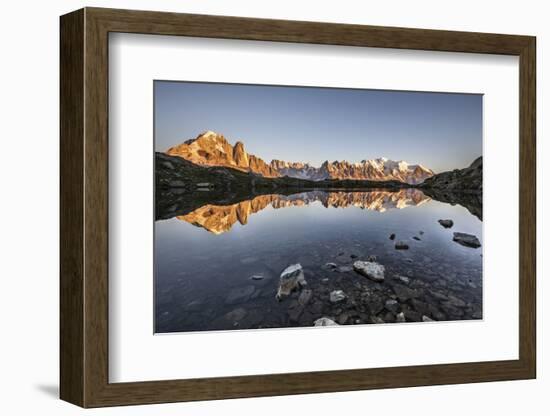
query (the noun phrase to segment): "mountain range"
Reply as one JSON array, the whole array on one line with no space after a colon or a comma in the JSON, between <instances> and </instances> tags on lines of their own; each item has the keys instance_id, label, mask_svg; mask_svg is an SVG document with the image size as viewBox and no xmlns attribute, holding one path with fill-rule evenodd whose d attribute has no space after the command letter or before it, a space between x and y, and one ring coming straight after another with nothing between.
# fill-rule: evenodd
<instances>
[{"instance_id":1,"label":"mountain range","mask_svg":"<svg viewBox=\"0 0 550 416\"><path fill-rule=\"evenodd\" d=\"M409 164L404 161L394 161L383 158L372 159L354 163L346 161L326 161L319 167L312 166L308 163L273 160L269 163L265 162L262 158L246 152L244 144L238 141L232 146L223 135L210 131L199 134L195 139L188 140L167 150L167 155L180 157L201 166L212 166L227 167L268 178L287 177L315 181L320 181L333 179L348 180L397 181L414 185L421 183L435 174L432 170L419 164Z\"/></svg>"}]
</instances>

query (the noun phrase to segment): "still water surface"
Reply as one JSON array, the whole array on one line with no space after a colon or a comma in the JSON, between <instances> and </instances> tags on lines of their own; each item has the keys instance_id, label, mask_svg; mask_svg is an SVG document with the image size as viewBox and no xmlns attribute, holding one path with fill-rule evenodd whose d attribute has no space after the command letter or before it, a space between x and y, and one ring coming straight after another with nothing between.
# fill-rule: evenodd
<instances>
[{"instance_id":1,"label":"still water surface","mask_svg":"<svg viewBox=\"0 0 550 416\"><path fill-rule=\"evenodd\" d=\"M482 250L463 246L453 241L453 232L464 232L477 236L482 244L482 222L465 207L439 202L414 189L395 192L335 192L313 191L286 196L277 194L257 196L232 205L205 205L187 214L155 222L155 333L169 332L311 326L316 319L326 316L341 324L367 324L399 321L401 312L407 321L477 319L482 318ZM279 302L275 297L281 272L288 266L297 263L302 266L311 296L304 305L299 300L300 290ZM373 256L385 267L385 281L377 284L352 270L353 262ZM338 302L330 302L330 292L342 290L347 298ZM448 230L438 223L438 219L452 219L455 225ZM409 245L409 250L395 250L395 243L400 240Z\"/></svg>"}]
</instances>

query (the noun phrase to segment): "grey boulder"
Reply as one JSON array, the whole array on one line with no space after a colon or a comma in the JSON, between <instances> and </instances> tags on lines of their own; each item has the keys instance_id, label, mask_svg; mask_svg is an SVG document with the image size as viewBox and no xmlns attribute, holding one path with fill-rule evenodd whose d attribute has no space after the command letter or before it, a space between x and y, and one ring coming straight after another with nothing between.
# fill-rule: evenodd
<instances>
[{"instance_id":1,"label":"grey boulder","mask_svg":"<svg viewBox=\"0 0 550 416\"><path fill-rule=\"evenodd\" d=\"M338 324L333 320L327 317L323 317L314 321L314 326L337 326L340 324Z\"/></svg>"},{"instance_id":2,"label":"grey boulder","mask_svg":"<svg viewBox=\"0 0 550 416\"><path fill-rule=\"evenodd\" d=\"M384 277L385 267L382 265L373 261L355 261L353 265L354 270L358 273L374 281L379 282L384 281Z\"/></svg>"},{"instance_id":3,"label":"grey boulder","mask_svg":"<svg viewBox=\"0 0 550 416\"><path fill-rule=\"evenodd\" d=\"M457 232L453 233L453 241L454 241L464 246L473 248L477 248L481 246L481 244L476 236L470 234L464 233Z\"/></svg>"},{"instance_id":4,"label":"grey boulder","mask_svg":"<svg viewBox=\"0 0 550 416\"><path fill-rule=\"evenodd\" d=\"M347 297L345 293L341 290L335 290L330 293L330 302L335 303L339 302L343 300Z\"/></svg>"},{"instance_id":5,"label":"grey boulder","mask_svg":"<svg viewBox=\"0 0 550 416\"><path fill-rule=\"evenodd\" d=\"M303 287L307 285L301 264L297 263L289 266L285 269L283 271L280 276L279 284L276 296L276 300L281 300L297 289L301 289Z\"/></svg>"},{"instance_id":6,"label":"grey boulder","mask_svg":"<svg viewBox=\"0 0 550 416\"><path fill-rule=\"evenodd\" d=\"M451 228L454 224L454 222L452 220L448 219L441 219L437 221L445 228Z\"/></svg>"}]
</instances>

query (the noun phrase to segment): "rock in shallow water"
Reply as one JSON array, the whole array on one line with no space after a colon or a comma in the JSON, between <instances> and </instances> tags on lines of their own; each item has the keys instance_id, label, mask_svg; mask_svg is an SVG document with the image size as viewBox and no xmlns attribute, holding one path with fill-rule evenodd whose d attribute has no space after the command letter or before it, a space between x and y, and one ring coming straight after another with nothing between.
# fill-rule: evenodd
<instances>
[{"instance_id":1,"label":"rock in shallow water","mask_svg":"<svg viewBox=\"0 0 550 416\"><path fill-rule=\"evenodd\" d=\"M240 287L231 289L228 294L226 298L226 303L229 304L242 303L247 301L254 292L255 290L254 286L250 285L251 286Z\"/></svg>"},{"instance_id":2,"label":"rock in shallow water","mask_svg":"<svg viewBox=\"0 0 550 416\"><path fill-rule=\"evenodd\" d=\"M448 219L441 219L437 221L445 228L449 228L453 227L454 223L452 220Z\"/></svg>"},{"instance_id":3,"label":"rock in shallow water","mask_svg":"<svg viewBox=\"0 0 550 416\"><path fill-rule=\"evenodd\" d=\"M401 323L406 322L404 313L402 312L400 312L400 313L396 315L396 322Z\"/></svg>"},{"instance_id":4,"label":"rock in shallow water","mask_svg":"<svg viewBox=\"0 0 550 416\"><path fill-rule=\"evenodd\" d=\"M338 326L338 324L333 320L327 317L323 317L314 321L314 326Z\"/></svg>"},{"instance_id":5,"label":"rock in shallow water","mask_svg":"<svg viewBox=\"0 0 550 416\"><path fill-rule=\"evenodd\" d=\"M288 311L288 315L290 320L297 323L300 317L303 312L303 307L299 305L296 306Z\"/></svg>"},{"instance_id":6,"label":"rock in shallow water","mask_svg":"<svg viewBox=\"0 0 550 416\"><path fill-rule=\"evenodd\" d=\"M186 186L185 182L184 182L180 180L173 180L169 182L169 186L172 187L184 187Z\"/></svg>"},{"instance_id":7,"label":"rock in shallow water","mask_svg":"<svg viewBox=\"0 0 550 416\"><path fill-rule=\"evenodd\" d=\"M350 317L350 314L347 312L345 312L338 316L337 320L338 324L343 325L347 322Z\"/></svg>"},{"instance_id":8,"label":"rock in shallow water","mask_svg":"<svg viewBox=\"0 0 550 416\"><path fill-rule=\"evenodd\" d=\"M457 232L453 233L453 241L454 241L464 246L473 248L477 248L481 246L481 244L476 236L470 234L464 233Z\"/></svg>"},{"instance_id":9,"label":"rock in shallow water","mask_svg":"<svg viewBox=\"0 0 550 416\"><path fill-rule=\"evenodd\" d=\"M335 290L330 293L330 302L335 303L339 302L343 300L347 297L345 293L341 290Z\"/></svg>"},{"instance_id":10,"label":"rock in shallow water","mask_svg":"<svg viewBox=\"0 0 550 416\"><path fill-rule=\"evenodd\" d=\"M263 280L264 278L265 277L261 274L255 274L250 277L252 281L253 280Z\"/></svg>"},{"instance_id":11,"label":"rock in shallow water","mask_svg":"<svg viewBox=\"0 0 550 416\"><path fill-rule=\"evenodd\" d=\"M360 274L374 281L379 282L383 281L384 277L385 267L375 262L363 261L356 261L353 265L354 270Z\"/></svg>"},{"instance_id":12,"label":"rock in shallow water","mask_svg":"<svg viewBox=\"0 0 550 416\"><path fill-rule=\"evenodd\" d=\"M399 309L400 309L399 304L396 300L390 299L385 302L385 308L389 311L393 313L398 313Z\"/></svg>"},{"instance_id":13,"label":"rock in shallow water","mask_svg":"<svg viewBox=\"0 0 550 416\"><path fill-rule=\"evenodd\" d=\"M393 285L393 290L395 294L401 302L405 302L410 299L416 298L420 296L420 292L414 289L401 285Z\"/></svg>"},{"instance_id":14,"label":"rock in shallow water","mask_svg":"<svg viewBox=\"0 0 550 416\"><path fill-rule=\"evenodd\" d=\"M280 278L278 290L276 296L277 300L280 300L284 297L290 295L291 292L304 286L308 283L306 282L301 264L297 263L289 266L281 273Z\"/></svg>"},{"instance_id":15,"label":"rock in shallow water","mask_svg":"<svg viewBox=\"0 0 550 416\"><path fill-rule=\"evenodd\" d=\"M303 306L305 306L310 300L312 296L312 291L307 289L302 291L298 299L299 304Z\"/></svg>"},{"instance_id":16,"label":"rock in shallow water","mask_svg":"<svg viewBox=\"0 0 550 416\"><path fill-rule=\"evenodd\" d=\"M405 276L399 275L398 275L394 277L398 278L397 279L406 284L409 284L410 282L410 278Z\"/></svg>"},{"instance_id":17,"label":"rock in shallow water","mask_svg":"<svg viewBox=\"0 0 550 416\"><path fill-rule=\"evenodd\" d=\"M396 236L393 232L389 237L390 240L394 240Z\"/></svg>"},{"instance_id":18,"label":"rock in shallow water","mask_svg":"<svg viewBox=\"0 0 550 416\"><path fill-rule=\"evenodd\" d=\"M404 241L397 241L395 245L395 249L400 250L405 250L409 249L408 243L407 245Z\"/></svg>"},{"instance_id":19,"label":"rock in shallow water","mask_svg":"<svg viewBox=\"0 0 550 416\"><path fill-rule=\"evenodd\" d=\"M225 319L232 322L241 320L247 315L247 311L242 308L238 308L231 311L224 315Z\"/></svg>"}]
</instances>

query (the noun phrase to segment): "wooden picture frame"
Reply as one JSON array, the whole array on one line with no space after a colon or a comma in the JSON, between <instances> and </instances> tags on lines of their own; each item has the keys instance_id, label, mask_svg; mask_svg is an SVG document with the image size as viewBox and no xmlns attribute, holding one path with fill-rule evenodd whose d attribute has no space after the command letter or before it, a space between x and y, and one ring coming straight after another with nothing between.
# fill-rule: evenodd
<instances>
[{"instance_id":1,"label":"wooden picture frame","mask_svg":"<svg viewBox=\"0 0 550 416\"><path fill-rule=\"evenodd\" d=\"M61 149L60 336L60 395L62 399L83 407L93 407L343 391L536 378L536 232L535 55L535 37L524 36L337 24L93 8L86 8L62 16L60 20L61 111L60 130ZM109 383L108 372L108 67L108 36L110 32L305 43L492 54L514 55L519 57L520 182L519 353L518 360L348 370L128 383Z\"/></svg>"}]
</instances>

